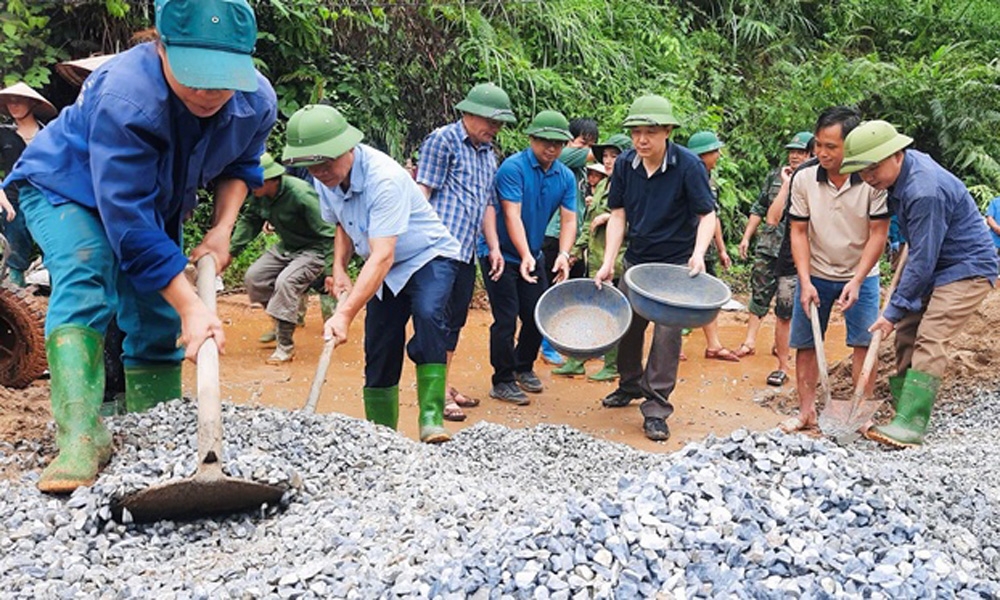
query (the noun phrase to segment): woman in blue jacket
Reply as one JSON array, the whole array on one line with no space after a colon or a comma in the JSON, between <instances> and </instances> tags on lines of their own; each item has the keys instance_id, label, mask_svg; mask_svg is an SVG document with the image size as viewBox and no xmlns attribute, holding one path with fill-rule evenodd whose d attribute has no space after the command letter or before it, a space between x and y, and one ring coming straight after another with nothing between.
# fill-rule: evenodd
<instances>
[{"instance_id":1,"label":"woman in blue jacket","mask_svg":"<svg viewBox=\"0 0 1000 600\"><path fill-rule=\"evenodd\" d=\"M276 98L269 82L254 69L251 56L256 39L256 20L246 0L155 0L157 41L140 45L102 64L85 82L75 103L40 133L3 183L16 185L29 228L43 252L53 285L46 325L52 408L57 425L58 456L44 471L37 486L44 492L65 493L91 483L112 454L111 436L99 417L104 384L102 354L104 331L114 315L125 335L123 354L126 376L126 407L137 412L181 395L181 359L194 360L202 343L211 336L222 350L224 338L220 320L202 303L183 272L189 260L181 251L182 222L197 205L199 188L214 190L214 223L191 254L191 261L211 253L220 269L228 266L230 235L240 207L249 190L263 184L258 160L276 116Z\"/></svg>"}]
</instances>

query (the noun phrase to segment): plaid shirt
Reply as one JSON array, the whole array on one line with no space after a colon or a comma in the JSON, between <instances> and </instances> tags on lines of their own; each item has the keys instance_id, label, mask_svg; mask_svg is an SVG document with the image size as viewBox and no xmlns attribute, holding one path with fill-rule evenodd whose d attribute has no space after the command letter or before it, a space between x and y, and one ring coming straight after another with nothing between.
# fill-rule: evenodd
<instances>
[{"instance_id":1,"label":"plaid shirt","mask_svg":"<svg viewBox=\"0 0 1000 600\"><path fill-rule=\"evenodd\" d=\"M431 188L430 203L437 212L444 224L461 245L460 258L465 262L469 262L474 258L477 236L480 231L485 208L490 203L495 203L493 182L497 169L497 160L491 144L484 144L474 147L460 119L454 123L441 127L430 133L421 146L418 165L417 182Z\"/></svg>"}]
</instances>

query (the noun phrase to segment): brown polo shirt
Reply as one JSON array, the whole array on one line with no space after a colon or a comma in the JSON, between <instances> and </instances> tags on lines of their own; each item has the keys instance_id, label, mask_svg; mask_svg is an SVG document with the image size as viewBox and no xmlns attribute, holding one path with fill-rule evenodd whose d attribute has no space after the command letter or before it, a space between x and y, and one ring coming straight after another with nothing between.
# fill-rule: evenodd
<instances>
[{"instance_id":1,"label":"brown polo shirt","mask_svg":"<svg viewBox=\"0 0 1000 600\"><path fill-rule=\"evenodd\" d=\"M807 166L795 174L790 191L791 203L789 214L791 220L808 221L808 234L811 255L810 266L811 275L831 281L849 281L853 276L869 237L870 219L888 219L890 215L887 205L885 192L876 190L862 181L858 174L852 174L839 189L829 181L826 170L818 165ZM867 276L878 275L877 264Z\"/></svg>"}]
</instances>

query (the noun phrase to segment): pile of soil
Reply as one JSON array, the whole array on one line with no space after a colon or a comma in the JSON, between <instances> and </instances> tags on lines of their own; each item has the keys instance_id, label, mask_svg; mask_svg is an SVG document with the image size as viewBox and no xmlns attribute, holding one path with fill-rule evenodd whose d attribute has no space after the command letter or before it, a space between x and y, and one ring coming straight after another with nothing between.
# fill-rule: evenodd
<instances>
[{"instance_id":1,"label":"pile of soil","mask_svg":"<svg viewBox=\"0 0 1000 600\"><path fill-rule=\"evenodd\" d=\"M24 389L11 389L0 386L0 479L16 479L26 467L46 463L49 455L54 455L53 436L48 430L51 419L49 396L49 385L47 381L38 381Z\"/></svg>"},{"instance_id":2,"label":"pile of soil","mask_svg":"<svg viewBox=\"0 0 1000 600\"><path fill-rule=\"evenodd\" d=\"M1000 336L991 333L1000 329L1000 290L995 290L990 293L953 343L950 352L948 371L939 393L936 410L946 410L956 413L965 409L973 399L976 388L994 387L1000 370ZM880 345L878 369L874 398L885 401L891 400L887 378L895 372L895 360L894 337ZM851 359L847 358L831 366L829 375L832 398L850 399L854 392L851 375ZM798 397L793 384L780 390L763 392L757 400L761 404L784 414L794 414L798 407ZM888 401L876 416L877 422L887 422L892 414Z\"/></svg>"}]
</instances>

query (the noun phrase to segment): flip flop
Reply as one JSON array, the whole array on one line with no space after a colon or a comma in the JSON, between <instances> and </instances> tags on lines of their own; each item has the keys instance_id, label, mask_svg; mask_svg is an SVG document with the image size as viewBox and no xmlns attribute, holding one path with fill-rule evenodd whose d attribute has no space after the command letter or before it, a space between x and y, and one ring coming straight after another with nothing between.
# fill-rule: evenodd
<instances>
[{"instance_id":1,"label":"flip flop","mask_svg":"<svg viewBox=\"0 0 1000 600\"><path fill-rule=\"evenodd\" d=\"M778 426L781 431L786 434L789 434L797 432L811 432L818 431L818 425L815 423L806 423L799 414L784 421Z\"/></svg>"},{"instance_id":2,"label":"flip flop","mask_svg":"<svg viewBox=\"0 0 1000 600\"><path fill-rule=\"evenodd\" d=\"M706 359L713 359L731 362L740 362L740 357L736 354L724 347L716 350L706 349L704 355Z\"/></svg>"},{"instance_id":3,"label":"flip flop","mask_svg":"<svg viewBox=\"0 0 1000 600\"><path fill-rule=\"evenodd\" d=\"M463 408L470 408L480 406L480 400L477 398L471 398L467 397L458 391L456 388L449 386L448 391L445 399L454 403Z\"/></svg>"},{"instance_id":4,"label":"flip flop","mask_svg":"<svg viewBox=\"0 0 1000 600\"><path fill-rule=\"evenodd\" d=\"M755 347L752 347L745 343L742 343L736 350L734 353L737 357L741 358L749 356L755 355L756 351Z\"/></svg>"},{"instance_id":5,"label":"flip flop","mask_svg":"<svg viewBox=\"0 0 1000 600\"><path fill-rule=\"evenodd\" d=\"M450 399L446 399L443 416L444 419L449 421L460 422L466 420L467 417L460 406Z\"/></svg>"},{"instance_id":6,"label":"flip flop","mask_svg":"<svg viewBox=\"0 0 1000 600\"><path fill-rule=\"evenodd\" d=\"M780 370L775 370L770 373L767 377L766 382L769 385L777 387L781 386L787 381L788 377L784 371Z\"/></svg>"}]
</instances>

